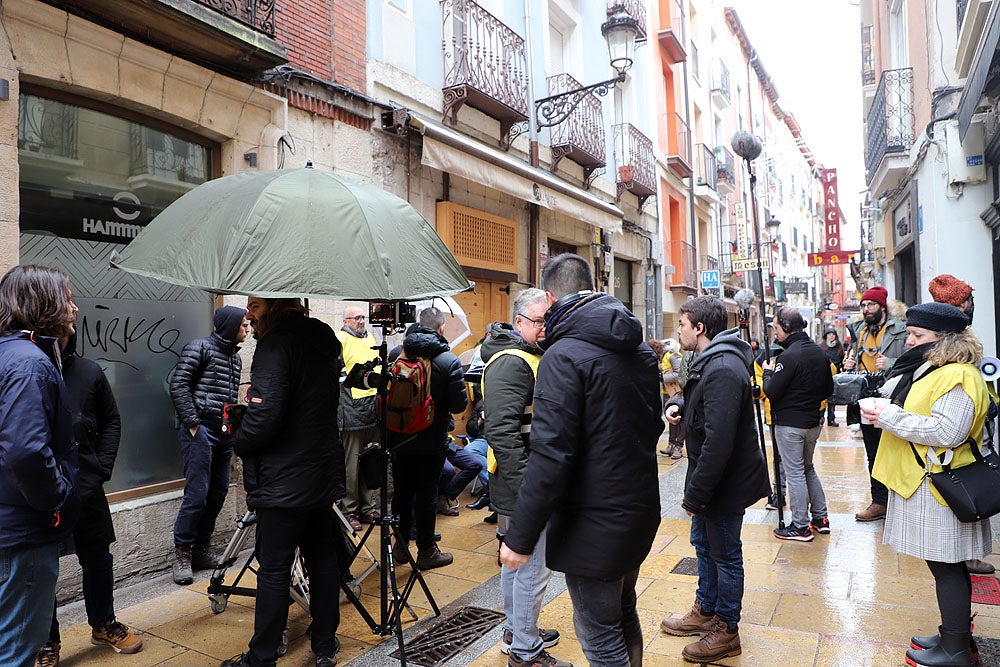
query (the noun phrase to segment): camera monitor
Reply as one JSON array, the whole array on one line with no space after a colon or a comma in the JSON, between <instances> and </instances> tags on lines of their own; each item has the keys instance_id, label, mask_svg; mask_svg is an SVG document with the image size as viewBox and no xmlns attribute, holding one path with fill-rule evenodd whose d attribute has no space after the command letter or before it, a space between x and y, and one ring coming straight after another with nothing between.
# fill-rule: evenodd
<instances>
[{"instance_id":1,"label":"camera monitor","mask_svg":"<svg viewBox=\"0 0 1000 667\"><path fill-rule=\"evenodd\" d=\"M416 322L416 309L414 305L398 301L371 301L369 305L369 313L368 322L372 325L391 327L399 327L406 323Z\"/></svg>"}]
</instances>

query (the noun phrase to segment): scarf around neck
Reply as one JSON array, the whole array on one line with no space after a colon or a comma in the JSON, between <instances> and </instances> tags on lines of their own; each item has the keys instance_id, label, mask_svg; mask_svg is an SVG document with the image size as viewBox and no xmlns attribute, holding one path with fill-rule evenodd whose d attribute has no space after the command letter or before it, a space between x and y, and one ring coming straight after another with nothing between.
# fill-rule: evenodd
<instances>
[{"instance_id":1,"label":"scarf around neck","mask_svg":"<svg viewBox=\"0 0 1000 667\"><path fill-rule=\"evenodd\" d=\"M890 395L891 402L902 407L914 381L915 374L927 361L926 357L936 343L929 342L908 349L896 360L887 379L899 378Z\"/></svg>"}]
</instances>

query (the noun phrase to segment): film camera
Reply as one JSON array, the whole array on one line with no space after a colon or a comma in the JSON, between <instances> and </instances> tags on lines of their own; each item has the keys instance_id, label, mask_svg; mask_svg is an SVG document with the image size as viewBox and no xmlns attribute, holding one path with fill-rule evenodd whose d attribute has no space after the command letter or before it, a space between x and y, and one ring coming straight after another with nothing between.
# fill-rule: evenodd
<instances>
[{"instance_id":1,"label":"film camera","mask_svg":"<svg viewBox=\"0 0 1000 667\"><path fill-rule=\"evenodd\" d=\"M369 303L369 315L368 320L369 324L393 328L401 328L406 322L416 322L416 305L398 301L374 301Z\"/></svg>"},{"instance_id":2,"label":"film camera","mask_svg":"<svg viewBox=\"0 0 1000 667\"><path fill-rule=\"evenodd\" d=\"M344 379L344 383L345 387L365 390L372 389L378 389L383 377L381 373L375 372L375 368L381 367L381 360L377 357L365 363L358 363L354 365Z\"/></svg>"}]
</instances>

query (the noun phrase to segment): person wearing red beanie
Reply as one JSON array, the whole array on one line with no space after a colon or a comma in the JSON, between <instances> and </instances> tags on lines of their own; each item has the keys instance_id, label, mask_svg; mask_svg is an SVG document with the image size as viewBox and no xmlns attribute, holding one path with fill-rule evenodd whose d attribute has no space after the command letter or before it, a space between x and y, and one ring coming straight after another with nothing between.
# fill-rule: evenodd
<instances>
[{"instance_id":1,"label":"person wearing red beanie","mask_svg":"<svg viewBox=\"0 0 1000 667\"><path fill-rule=\"evenodd\" d=\"M973 317L974 310L973 287L968 283L950 274L941 274L932 278L928 286L928 290L935 302L949 304L958 308L969 318L971 324Z\"/></svg>"},{"instance_id":2,"label":"person wearing red beanie","mask_svg":"<svg viewBox=\"0 0 1000 667\"><path fill-rule=\"evenodd\" d=\"M865 291L862 295L860 305L864 320L858 324L852 337L855 342L853 354L846 357L843 366L845 371L859 370L876 378L874 382L884 379L884 375L890 371L897 358L904 354L907 334L905 324L897 319L889 317L887 308L888 292L883 286L877 285ZM861 424L861 430L864 439L870 477L872 501L869 506L854 515L857 521L867 522L884 518L888 499L888 489L871 475L881 436L881 430L872 424ZM854 411L849 408L849 415Z\"/></svg>"}]
</instances>

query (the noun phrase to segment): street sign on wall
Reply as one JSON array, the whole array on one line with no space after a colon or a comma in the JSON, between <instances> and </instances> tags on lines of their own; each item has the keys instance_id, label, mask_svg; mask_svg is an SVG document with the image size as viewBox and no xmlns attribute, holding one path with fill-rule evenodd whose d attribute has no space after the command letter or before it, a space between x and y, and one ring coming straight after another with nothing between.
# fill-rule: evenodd
<instances>
[{"instance_id":1,"label":"street sign on wall","mask_svg":"<svg viewBox=\"0 0 1000 667\"><path fill-rule=\"evenodd\" d=\"M755 270L759 268L764 269L769 269L769 259L765 257L759 260L755 259L735 260L733 262L733 271L740 271Z\"/></svg>"},{"instance_id":2,"label":"street sign on wall","mask_svg":"<svg viewBox=\"0 0 1000 667\"><path fill-rule=\"evenodd\" d=\"M839 252L829 252L809 253L807 263L810 266L820 266L844 264L850 263L851 257L861 251L843 251Z\"/></svg>"},{"instance_id":3,"label":"street sign on wall","mask_svg":"<svg viewBox=\"0 0 1000 667\"><path fill-rule=\"evenodd\" d=\"M717 270L706 270L701 272L701 287L706 290L711 289L718 289L720 285L720 272Z\"/></svg>"}]
</instances>

